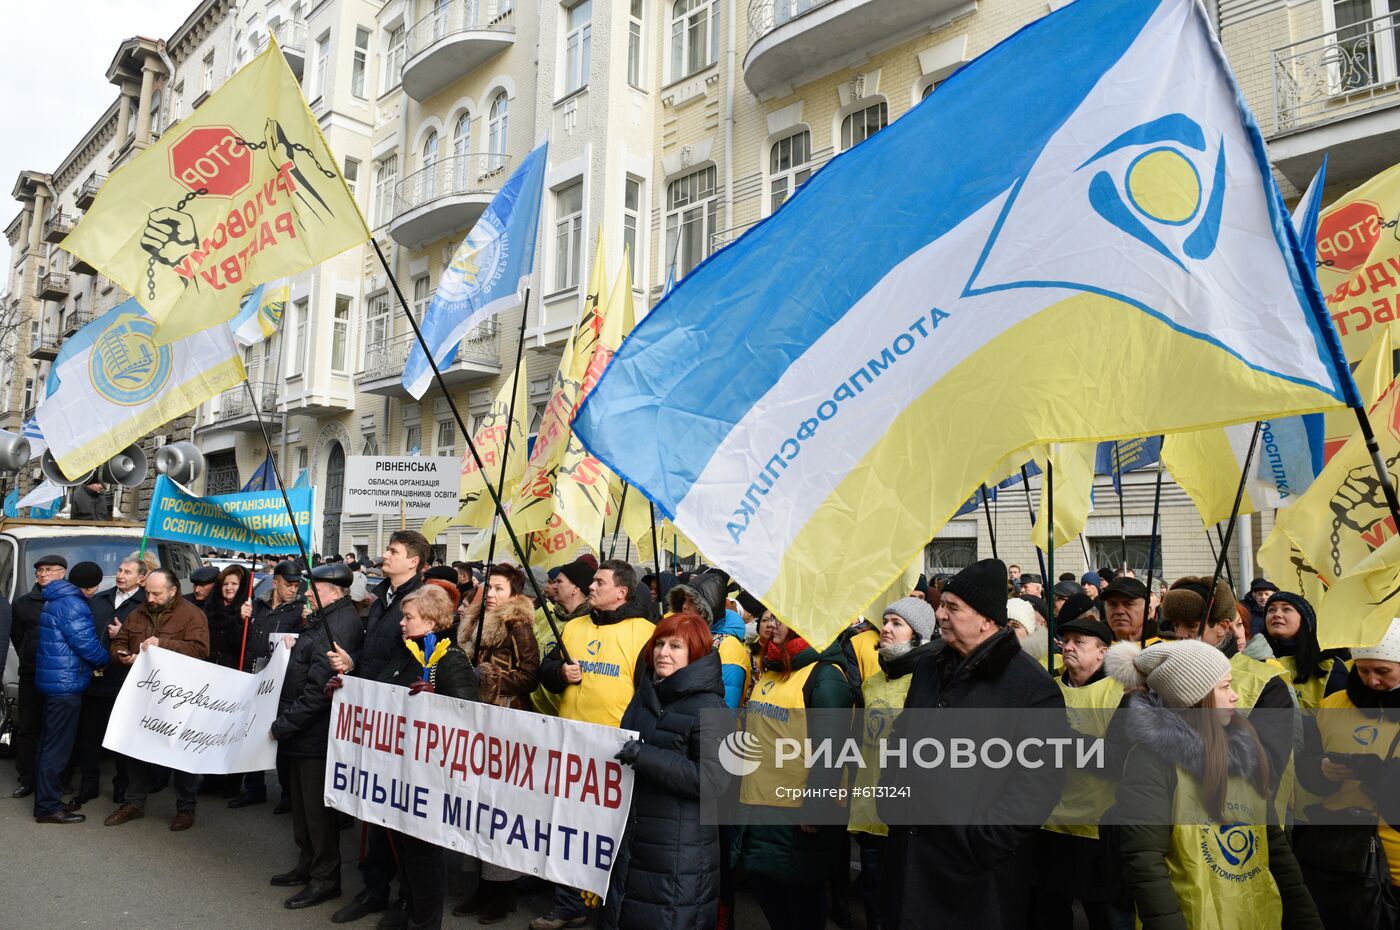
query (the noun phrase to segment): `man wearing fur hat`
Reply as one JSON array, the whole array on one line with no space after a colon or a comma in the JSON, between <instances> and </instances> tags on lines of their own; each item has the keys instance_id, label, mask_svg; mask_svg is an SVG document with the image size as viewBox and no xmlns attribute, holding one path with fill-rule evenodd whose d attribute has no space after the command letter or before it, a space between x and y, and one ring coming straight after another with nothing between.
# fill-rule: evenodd
<instances>
[{"instance_id":1,"label":"man wearing fur hat","mask_svg":"<svg viewBox=\"0 0 1400 930\"><path fill-rule=\"evenodd\" d=\"M920 808L956 804L959 813L946 812L941 825L907 825L911 805L880 801L879 812L890 827L889 846L881 879L882 924L892 928L921 923L936 927L1021 928L1027 926L1032 859L1031 838L1058 802L1065 772L1048 767L1034 772L1001 770L984 780L975 796L911 799ZM977 562L946 582L936 614L941 638L913 668L905 703L906 708L1065 708L1064 696L1044 668L1023 652L1015 632L1007 627L1008 574L1003 562L994 559ZM892 739L911 738L920 716L903 713L893 727Z\"/></svg>"}]
</instances>

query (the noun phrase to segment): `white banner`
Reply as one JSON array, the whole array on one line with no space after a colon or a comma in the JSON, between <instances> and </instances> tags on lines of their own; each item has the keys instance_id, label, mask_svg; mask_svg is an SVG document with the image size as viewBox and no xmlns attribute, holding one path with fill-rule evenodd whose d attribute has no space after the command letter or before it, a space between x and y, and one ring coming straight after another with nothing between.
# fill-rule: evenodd
<instances>
[{"instance_id":1,"label":"white banner","mask_svg":"<svg viewBox=\"0 0 1400 930\"><path fill-rule=\"evenodd\" d=\"M256 674L244 673L158 647L143 649L130 670L114 706L102 745L117 752L180 771L201 774L222 774L268 770L276 765L276 744L269 731L277 715L278 700L289 657L289 650L279 643L268 664Z\"/></svg>"},{"instance_id":2,"label":"white banner","mask_svg":"<svg viewBox=\"0 0 1400 930\"><path fill-rule=\"evenodd\" d=\"M393 457L351 456L346 459L343 507L347 513L402 513L407 517L454 516L460 508L459 491L462 462L460 457L399 456Z\"/></svg>"},{"instance_id":3,"label":"white banner","mask_svg":"<svg viewBox=\"0 0 1400 930\"><path fill-rule=\"evenodd\" d=\"M633 787L633 770L612 758L634 732L430 694L411 695L406 688L347 677L335 697L327 754L326 803L353 816L507 868L605 896L614 859L628 820Z\"/></svg>"}]
</instances>

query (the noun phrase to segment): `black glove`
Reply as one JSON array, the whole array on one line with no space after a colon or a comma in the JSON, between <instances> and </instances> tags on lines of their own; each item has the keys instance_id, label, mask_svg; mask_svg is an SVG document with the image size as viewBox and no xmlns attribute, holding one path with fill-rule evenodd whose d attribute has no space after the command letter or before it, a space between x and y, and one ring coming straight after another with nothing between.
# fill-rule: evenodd
<instances>
[{"instance_id":1,"label":"black glove","mask_svg":"<svg viewBox=\"0 0 1400 930\"><path fill-rule=\"evenodd\" d=\"M627 741L615 756L616 760L628 765L633 765L640 754L640 750L643 745L641 741L633 739Z\"/></svg>"}]
</instances>

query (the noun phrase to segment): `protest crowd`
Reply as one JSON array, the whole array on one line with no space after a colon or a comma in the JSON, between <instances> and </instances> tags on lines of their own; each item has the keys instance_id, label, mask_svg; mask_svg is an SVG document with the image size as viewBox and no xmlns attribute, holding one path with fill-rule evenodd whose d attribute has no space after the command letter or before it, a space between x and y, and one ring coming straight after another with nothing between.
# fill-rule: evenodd
<instances>
[{"instance_id":1,"label":"protest crowd","mask_svg":"<svg viewBox=\"0 0 1400 930\"><path fill-rule=\"evenodd\" d=\"M297 910L350 896L328 917L339 924L372 917L379 928L498 923L516 911L520 875L482 860L473 894L456 905L446 899L448 852L424 840L364 823L359 863L341 863L339 835L349 818L325 805L326 748L333 696L348 677L636 731L616 757L637 773L631 813L597 920L602 927L732 928L736 892L747 887L772 928L853 927L853 907L866 927L1072 927L1076 904L1090 927L1394 928L1400 881L1400 738L1400 618L1374 648L1321 651L1312 605L1260 578L1238 600L1226 584L1190 575L1163 587L1108 568L1053 583L994 559L927 581L818 650L717 569L645 574L625 561L584 557L530 579L512 563L433 565L431 546L417 531L399 531L379 560L268 558L262 591L243 567L200 567L184 580L134 552L105 591L99 566L48 555L35 560L33 587L14 601L11 637L22 662L16 798L31 798L38 824L74 824L110 798L104 824L114 828L145 817L154 793L173 786L172 831L193 829L200 796L221 795L231 809L273 801L269 772L203 777L116 755L109 785L101 784L102 736L124 676L140 651L153 645L243 671L262 667L277 635L295 634L270 736L277 743L276 812L288 814L299 858L269 882L294 890L284 906ZM1121 776L1104 790L1022 773L956 803L987 810L1006 803L1035 818L1019 826L969 817L967 826L882 824L882 802L853 799L847 826L808 822L716 824L714 798L737 789L740 805L766 803L720 765L718 747L727 734L712 712L758 701L766 708L886 710L925 708L1039 708L1101 711ZM1185 805L1199 805L1220 830L1242 831L1266 867L1227 882L1208 865ZM1363 712L1384 732L1365 752L1320 716L1283 735L1249 713L1264 709L1345 708ZM560 885L532 930L586 926L599 900ZM1310 804L1348 813L1347 825L1305 823ZM539 583L562 634L562 652L526 581ZM1221 710L1208 725L1160 714L1162 708ZM1290 812L1281 819L1263 810L1286 776ZM1090 817L1061 823L1052 814L1087 804ZM813 768L809 788L833 773Z\"/></svg>"}]
</instances>

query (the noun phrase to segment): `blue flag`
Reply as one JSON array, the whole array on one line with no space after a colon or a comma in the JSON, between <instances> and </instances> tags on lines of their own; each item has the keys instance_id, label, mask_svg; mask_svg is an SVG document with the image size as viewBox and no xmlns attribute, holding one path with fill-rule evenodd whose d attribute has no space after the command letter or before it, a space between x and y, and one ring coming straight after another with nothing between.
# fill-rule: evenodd
<instances>
[{"instance_id":1,"label":"blue flag","mask_svg":"<svg viewBox=\"0 0 1400 930\"><path fill-rule=\"evenodd\" d=\"M1122 494L1120 479L1121 474L1156 464L1160 458L1162 436L1154 436L1099 443L1096 453L1095 474L1113 476L1113 486L1116 493Z\"/></svg>"},{"instance_id":2,"label":"blue flag","mask_svg":"<svg viewBox=\"0 0 1400 930\"><path fill-rule=\"evenodd\" d=\"M424 339L440 369L451 363L460 340L476 325L520 305L532 269L548 145L542 145L530 153L494 197L457 252L443 276L421 324ZM421 346L415 343L410 351L402 379L403 386L415 398L421 398L432 378L431 367Z\"/></svg>"},{"instance_id":3,"label":"blue flag","mask_svg":"<svg viewBox=\"0 0 1400 930\"><path fill-rule=\"evenodd\" d=\"M258 467L245 485L241 489L241 493L277 490L277 484L271 454Z\"/></svg>"}]
</instances>

